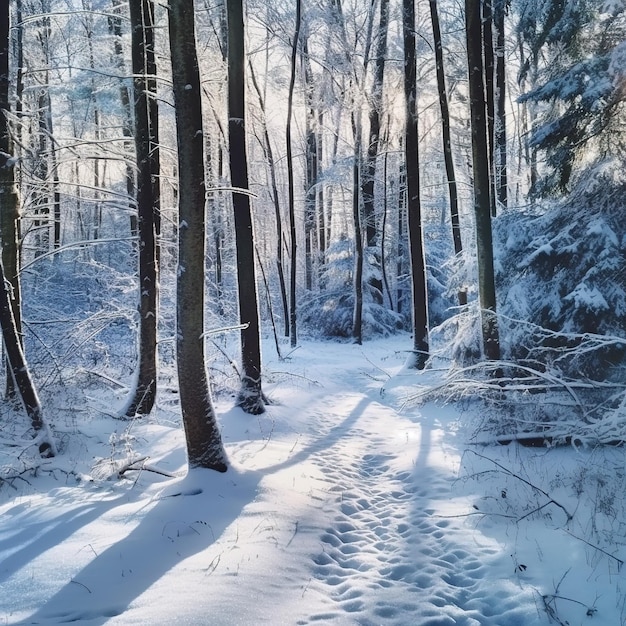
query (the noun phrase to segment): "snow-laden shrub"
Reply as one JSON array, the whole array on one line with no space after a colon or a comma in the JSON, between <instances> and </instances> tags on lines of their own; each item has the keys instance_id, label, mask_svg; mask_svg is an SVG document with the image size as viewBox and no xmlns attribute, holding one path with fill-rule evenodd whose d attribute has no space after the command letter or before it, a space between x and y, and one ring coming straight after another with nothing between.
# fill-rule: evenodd
<instances>
[{"instance_id":1,"label":"snow-laden shrub","mask_svg":"<svg viewBox=\"0 0 626 626\"><path fill-rule=\"evenodd\" d=\"M468 265L468 258L455 259L453 251L451 230L449 224L432 223L425 226L425 248L427 267L428 306L429 324L431 328L443 323L453 315L453 308L458 305L458 289L467 289L468 282L466 273Z\"/></svg>"},{"instance_id":2,"label":"snow-laden shrub","mask_svg":"<svg viewBox=\"0 0 626 626\"><path fill-rule=\"evenodd\" d=\"M626 222L623 217L626 206L626 186L609 181L605 175L601 175L566 201L542 213L509 211L495 221L499 312L511 321L502 320L507 332L501 332L506 354L516 358L531 358L538 363L558 357L559 351L575 348L580 340L573 337L588 334L622 336L626 322ZM596 378L604 376L610 367L622 361L626 352L613 343L610 348L593 352L560 364L568 374L575 372ZM537 331L529 331L529 325L515 323L515 320L532 323Z\"/></svg>"},{"instance_id":3,"label":"snow-laden shrub","mask_svg":"<svg viewBox=\"0 0 626 626\"><path fill-rule=\"evenodd\" d=\"M440 334L441 355L454 361L442 386L425 393L418 393L408 401L475 399L481 402L482 422L476 427L479 440L506 442L517 439L542 445L546 443L601 444L626 442L626 393L623 382L626 376L626 222L623 218L626 202L626 186L615 168L604 163L568 201L542 211L509 211L498 217L495 227L498 315L502 354L501 361L481 361L475 358L480 344L478 307L472 304L439 326L431 335L436 339Z\"/></svg>"},{"instance_id":4,"label":"snow-laden shrub","mask_svg":"<svg viewBox=\"0 0 626 626\"><path fill-rule=\"evenodd\" d=\"M22 277L24 326L26 347L32 371L39 385L46 385L58 378L63 380L74 375L77 370L106 368L110 366L118 373L122 370L125 374L134 362L135 345L133 330L137 317L138 290L135 279L130 275L85 255L67 253L55 261L47 258L33 265Z\"/></svg>"},{"instance_id":5,"label":"snow-laden shrub","mask_svg":"<svg viewBox=\"0 0 626 626\"><path fill-rule=\"evenodd\" d=\"M353 328L354 302L355 297L353 280L354 270L354 255L351 241L344 236L332 243L327 252L325 264L321 279L323 290L319 293L308 293L303 297L299 310L299 318L304 326L311 334L321 337L351 337ZM395 332L404 326L404 318L377 302L368 278L380 279L379 274L373 264L365 262L364 267L363 294L363 311L362 316L364 336L385 335Z\"/></svg>"},{"instance_id":6,"label":"snow-laden shrub","mask_svg":"<svg viewBox=\"0 0 626 626\"><path fill-rule=\"evenodd\" d=\"M326 254L326 261L320 282L323 288L321 292L306 294L300 307L299 317L304 327L315 335L323 337L348 337L352 336L354 308L354 256L353 243L346 236L332 243ZM402 301L403 313L399 314L389 308L387 295L383 295L377 286L383 284L379 252L375 249L365 248L363 270L363 333L365 337L390 334L402 329L411 330L410 277L396 279L409 296ZM426 244L429 318L431 326L439 324L449 317L451 308L456 304L456 291L451 288L448 278L451 249L449 233L437 225L429 230Z\"/></svg>"}]
</instances>

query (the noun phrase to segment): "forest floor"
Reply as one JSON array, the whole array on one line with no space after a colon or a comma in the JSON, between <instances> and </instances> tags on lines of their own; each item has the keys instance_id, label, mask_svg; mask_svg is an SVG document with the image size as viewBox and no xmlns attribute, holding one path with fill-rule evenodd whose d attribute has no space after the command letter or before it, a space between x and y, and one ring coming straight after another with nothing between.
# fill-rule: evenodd
<instances>
[{"instance_id":1,"label":"forest floor","mask_svg":"<svg viewBox=\"0 0 626 626\"><path fill-rule=\"evenodd\" d=\"M251 417L234 408L229 397L217 402L231 469L222 475L202 469L186 474L183 436L176 408L176 394L164 388L153 416L130 424L105 416L124 400L123 391L89 396L91 418L51 415L64 452L33 472L26 457L3 446L0 461L4 483L0 483L0 624L105 624L274 625L339 624L418 626L492 626L562 624L626 624L624 453L618 449L555 449L476 445L471 442L484 410L474 403L416 405L409 401L416 390L440 384L443 371L409 372L402 368L411 339L401 336L356 345L305 341L286 361L266 360L265 391L274 402L263 416Z\"/></svg>"}]
</instances>

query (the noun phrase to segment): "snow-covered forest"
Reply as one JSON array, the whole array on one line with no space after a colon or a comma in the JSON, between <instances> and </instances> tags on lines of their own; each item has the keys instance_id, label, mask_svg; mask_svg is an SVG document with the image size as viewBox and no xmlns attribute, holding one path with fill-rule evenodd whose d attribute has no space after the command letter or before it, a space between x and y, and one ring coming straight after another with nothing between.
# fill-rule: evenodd
<instances>
[{"instance_id":1,"label":"snow-covered forest","mask_svg":"<svg viewBox=\"0 0 626 626\"><path fill-rule=\"evenodd\" d=\"M0 301L2 400L0 404L0 624L360 624L497 626L547 624L626 624L626 459L626 219L626 153L626 4L625 0L4 0L0 7Z\"/></svg>"}]
</instances>

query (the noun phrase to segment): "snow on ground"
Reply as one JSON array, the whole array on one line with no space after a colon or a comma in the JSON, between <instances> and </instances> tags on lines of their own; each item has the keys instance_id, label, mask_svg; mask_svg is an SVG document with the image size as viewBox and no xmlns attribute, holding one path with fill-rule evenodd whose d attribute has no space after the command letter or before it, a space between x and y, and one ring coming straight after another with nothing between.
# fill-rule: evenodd
<instances>
[{"instance_id":1,"label":"snow on ground","mask_svg":"<svg viewBox=\"0 0 626 626\"><path fill-rule=\"evenodd\" d=\"M172 409L174 396L164 391L154 417L130 424L93 415L90 420L59 418L56 429L64 429L64 455L45 463L36 477L28 473L0 488L0 624L140 624L279 625L342 624L416 626L492 626L560 624L626 624L623 560L626 517L622 504L624 463L621 451L531 450L515 446L479 447L469 444L471 430L464 426L481 416L450 406L407 407L404 402L417 385L430 386L441 378L435 370L420 375L402 369L410 339L404 336L359 345L306 342L285 361L266 363L266 390L275 402L264 416L249 417L220 400L220 420L232 468L224 475L202 470L185 475L184 439ZM115 474L126 461L148 455L147 470ZM99 399L103 410L124 399L110 395ZM176 475L173 479L151 472L151 468ZM7 476L9 455L0 459Z\"/></svg>"}]
</instances>

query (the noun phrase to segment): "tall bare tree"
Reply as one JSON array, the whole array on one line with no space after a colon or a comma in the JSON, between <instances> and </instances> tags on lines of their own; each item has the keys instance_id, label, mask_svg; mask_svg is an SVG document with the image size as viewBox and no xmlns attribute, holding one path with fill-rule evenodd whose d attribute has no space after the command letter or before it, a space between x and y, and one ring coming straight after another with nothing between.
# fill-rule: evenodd
<instances>
[{"instance_id":1,"label":"tall bare tree","mask_svg":"<svg viewBox=\"0 0 626 626\"><path fill-rule=\"evenodd\" d=\"M413 353L407 364L411 368L424 369L429 355L427 286L425 258L423 240L420 189L419 154L419 141L417 107L416 54L415 37L415 0L403 0L404 81L405 111L405 155L408 227L412 285Z\"/></svg>"},{"instance_id":2,"label":"tall bare tree","mask_svg":"<svg viewBox=\"0 0 626 626\"><path fill-rule=\"evenodd\" d=\"M496 173L496 192L498 203L502 208L506 208L508 203L507 145L506 122L506 76L505 53L505 17L507 0L493 0L493 20L496 33L495 52L495 122L494 137Z\"/></svg>"},{"instance_id":3,"label":"tall bare tree","mask_svg":"<svg viewBox=\"0 0 626 626\"><path fill-rule=\"evenodd\" d=\"M227 470L227 461L211 396L205 362L204 338L205 250L205 184L201 86L196 47L193 0L168 0L171 62L177 133L179 184L179 213L177 293L177 365L181 407L186 436L189 465L223 471Z\"/></svg>"},{"instance_id":4,"label":"tall bare tree","mask_svg":"<svg viewBox=\"0 0 626 626\"><path fill-rule=\"evenodd\" d=\"M378 237L379 230L376 223L375 204L374 194L377 163L380 143L381 119L383 108L383 91L385 68L387 52L387 44L389 17L389 0L381 0L375 59L375 67L372 87L369 104L369 139L367 145L362 177L363 219L366 236L365 241L371 255L375 255L377 265L382 265L382 257L380 251ZM383 299L381 278L372 275L369 283L375 303L382 303Z\"/></svg>"},{"instance_id":5,"label":"tall bare tree","mask_svg":"<svg viewBox=\"0 0 626 626\"><path fill-rule=\"evenodd\" d=\"M483 62L481 46L481 11L480 0L465 0L466 36L469 78L469 86L474 194L474 206L477 252L479 300L481 311L481 323L484 355L490 359L500 359L500 349L496 309L496 298L491 221L491 197L490 164L488 140L488 124L486 118L487 103L483 78Z\"/></svg>"},{"instance_id":6,"label":"tall bare tree","mask_svg":"<svg viewBox=\"0 0 626 626\"><path fill-rule=\"evenodd\" d=\"M154 405L157 389L157 331L158 309L158 245L157 236L160 207L158 108L156 89L156 76L157 72L154 42L155 17L153 0L130 0L130 12L132 36L132 61L134 81L135 140L137 167L136 197L138 233L139 281L140 292L139 313L138 369L123 413L129 417L149 414Z\"/></svg>"},{"instance_id":7,"label":"tall bare tree","mask_svg":"<svg viewBox=\"0 0 626 626\"><path fill-rule=\"evenodd\" d=\"M19 312L20 302L15 300L16 291L12 287L13 283L19 285L18 271L19 265L17 236L19 232L19 198L15 182L15 167L16 160L13 155L13 145L8 115L11 109L9 96L11 43L10 36L10 3L4 2L0 9L0 223L2 247L2 258L0 258L0 327L8 365L8 374L14 382L14 388L20 399L36 433L40 453L45 456L55 456L56 447L49 428L44 418L43 410L23 352L17 326L15 310ZM4 267L5 257L9 265L11 281L9 281Z\"/></svg>"},{"instance_id":8,"label":"tall bare tree","mask_svg":"<svg viewBox=\"0 0 626 626\"><path fill-rule=\"evenodd\" d=\"M290 77L287 110L286 137L286 152L288 175L289 219L289 226L291 251L290 270L290 347L296 347L297 343L296 278L297 263L296 258L297 245L295 211L295 198L292 147L292 133L293 99L296 76L296 67L301 25L301 0L296 0L296 14L294 34L292 44Z\"/></svg>"},{"instance_id":9,"label":"tall bare tree","mask_svg":"<svg viewBox=\"0 0 626 626\"><path fill-rule=\"evenodd\" d=\"M240 389L236 404L249 414L259 414L265 411L261 380L261 355L260 328L256 279L253 224L250 202L246 142L245 111L246 106L245 91L245 52L243 7L242 0L227 0L228 36L228 109L231 183L234 188L233 203L236 245L239 311L242 328L240 333L242 369Z\"/></svg>"},{"instance_id":10,"label":"tall bare tree","mask_svg":"<svg viewBox=\"0 0 626 626\"><path fill-rule=\"evenodd\" d=\"M442 139L450 207L450 215L455 255L459 256L463 251L459 214L458 191L452 149L450 115L445 75L443 49L437 0L429 0L435 52L437 83L442 125ZM458 300L460 305L467 305L467 292L462 288L458 293Z\"/></svg>"}]
</instances>

